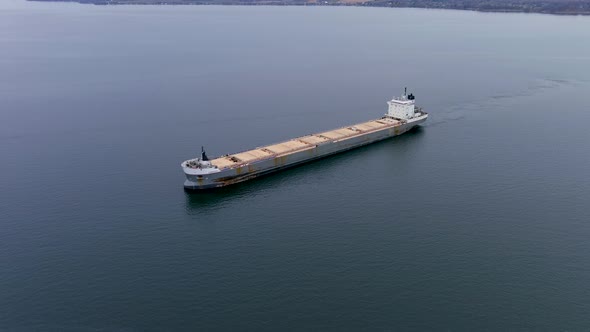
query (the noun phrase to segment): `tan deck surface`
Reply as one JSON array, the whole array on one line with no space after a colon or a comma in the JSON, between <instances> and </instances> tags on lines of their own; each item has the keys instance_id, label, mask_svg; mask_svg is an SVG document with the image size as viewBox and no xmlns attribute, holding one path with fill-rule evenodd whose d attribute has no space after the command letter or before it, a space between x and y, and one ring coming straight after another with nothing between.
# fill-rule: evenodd
<instances>
[{"instance_id":1,"label":"tan deck surface","mask_svg":"<svg viewBox=\"0 0 590 332\"><path fill-rule=\"evenodd\" d=\"M369 131L375 129L375 128L366 124L359 124L355 126L357 128L364 132Z\"/></svg>"},{"instance_id":2,"label":"tan deck surface","mask_svg":"<svg viewBox=\"0 0 590 332\"><path fill-rule=\"evenodd\" d=\"M332 139L338 139L357 134L359 134L359 132L357 132L351 129L347 128L343 128L339 129L336 129L331 131L320 133L320 135L331 138Z\"/></svg>"},{"instance_id":3,"label":"tan deck surface","mask_svg":"<svg viewBox=\"0 0 590 332\"><path fill-rule=\"evenodd\" d=\"M305 149L330 140L339 140L351 136L360 135L364 133L399 124L401 122L391 119L380 119L366 122L346 127L320 133L297 138L284 142L255 149L217 158L211 161L211 163L221 169L238 165L247 164L256 160L262 159L286 153ZM239 160L231 160L232 156Z\"/></svg>"},{"instance_id":4,"label":"tan deck surface","mask_svg":"<svg viewBox=\"0 0 590 332\"><path fill-rule=\"evenodd\" d=\"M264 151L260 149L254 149L256 150L252 150L232 155L244 162L246 162L262 158L268 157L272 155L271 153Z\"/></svg>"},{"instance_id":5,"label":"tan deck surface","mask_svg":"<svg viewBox=\"0 0 590 332\"><path fill-rule=\"evenodd\" d=\"M236 163L230 160L226 157L221 157L211 161L211 163L221 169L222 168L224 168L232 166L236 164Z\"/></svg>"},{"instance_id":6,"label":"tan deck surface","mask_svg":"<svg viewBox=\"0 0 590 332\"><path fill-rule=\"evenodd\" d=\"M318 136L312 135L308 135L310 136L306 136L299 138L299 140L313 145L320 144L320 143L328 141L328 139Z\"/></svg>"},{"instance_id":7,"label":"tan deck surface","mask_svg":"<svg viewBox=\"0 0 590 332\"><path fill-rule=\"evenodd\" d=\"M309 144L306 144L295 139L296 140L292 140L285 142L273 145L267 146L265 148L278 154L279 154L302 148L309 146Z\"/></svg>"},{"instance_id":8,"label":"tan deck surface","mask_svg":"<svg viewBox=\"0 0 590 332\"><path fill-rule=\"evenodd\" d=\"M388 124L399 124L400 122L401 121L389 118L383 118L385 119L381 119L377 121L380 122Z\"/></svg>"},{"instance_id":9,"label":"tan deck surface","mask_svg":"<svg viewBox=\"0 0 590 332\"><path fill-rule=\"evenodd\" d=\"M388 125L380 122L374 121L369 121L362 124L373 128L375 128L373 129L380 128Z\"/></svg>"}]
</instances>

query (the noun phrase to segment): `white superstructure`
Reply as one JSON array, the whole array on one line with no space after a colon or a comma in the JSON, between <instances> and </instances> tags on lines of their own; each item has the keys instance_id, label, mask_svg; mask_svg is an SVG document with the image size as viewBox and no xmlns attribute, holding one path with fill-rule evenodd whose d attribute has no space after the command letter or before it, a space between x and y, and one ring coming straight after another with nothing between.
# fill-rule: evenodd
<instances>
[{"instance_id":1,"label":"white superstructure","mask_svg":"<svg viewBox=\"0 0 590 332\"><path fill-rule=\"evenodd\" d=\"M388 111L386 115L396 119L407 120L411 119L415 117L415 115L419 116L421 114L414 114L418 111L415 106L415 98L413 94L407 95L407 89L405 89L403 96L399 97L395 97L391 100L387 102L389 106Z\"/></svg>"}]
</instances>

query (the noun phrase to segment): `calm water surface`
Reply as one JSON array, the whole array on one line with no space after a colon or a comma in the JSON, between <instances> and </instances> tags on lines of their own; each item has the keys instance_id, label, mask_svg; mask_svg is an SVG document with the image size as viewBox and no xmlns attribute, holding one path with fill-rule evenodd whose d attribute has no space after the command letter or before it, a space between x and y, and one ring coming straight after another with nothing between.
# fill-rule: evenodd
<instances>
[{"instance_id":1,"label":"calm water surface","mask_svg":"<svg viewBox=\"0 0 590 332\"><path fill-rule=\"evenodd\" d=\"M590 18L404 9L351 8L94 6L8 2L0 7L0 329L29 331L284 330L590 330L590 93ZM386 109L385 101L400 93L407 85L432 116L425 126L404 136L208 195L184 193L180 161L195 156L203 144L211 155L230 153L380 116Z\"/></svg>"}]
</instances>

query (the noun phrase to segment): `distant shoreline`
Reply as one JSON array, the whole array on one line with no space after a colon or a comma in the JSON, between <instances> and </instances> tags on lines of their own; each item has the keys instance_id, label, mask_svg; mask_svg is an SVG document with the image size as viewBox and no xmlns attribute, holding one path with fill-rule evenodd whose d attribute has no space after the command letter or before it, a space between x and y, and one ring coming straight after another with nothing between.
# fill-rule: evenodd
<instances>
[{"instance_id":1,"label":"distant shoreline","mask_svg":"<svg viewBox=\"0 0 590 332\"><path fill-rule=\"evenodd\" d=\"M504 0L448 0L444 1L436 0L333 0L326 1L314 0L195 0L27 0L38 2L71 2L83 4L106 5L230 5L253 6L261 5L274 6L338 6L402 8L443 9L476 11L481 12L514 13L533 13L557 15L590 15L590 0L516 0L508 2Z\"/></svg>"}]
</instances>

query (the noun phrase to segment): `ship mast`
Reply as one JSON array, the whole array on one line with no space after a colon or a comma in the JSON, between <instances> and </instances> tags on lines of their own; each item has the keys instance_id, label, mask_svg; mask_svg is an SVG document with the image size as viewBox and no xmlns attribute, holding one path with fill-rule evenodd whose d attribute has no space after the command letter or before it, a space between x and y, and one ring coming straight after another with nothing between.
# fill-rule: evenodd
<instances>
[{"instance_id":1,"label":"ship mast","mask_svg":"<svg viewBox=\"0 0 590 332\"><path fill-rule=\"evenodd\" d=\"M204 161L209 161L209 158L207 156L203 146L202 147L201 156L201 160Z\"/></svg>"}]
</instances>

